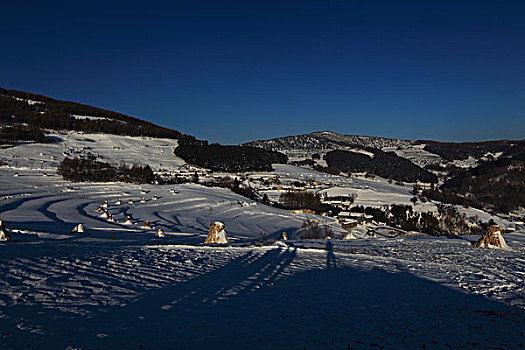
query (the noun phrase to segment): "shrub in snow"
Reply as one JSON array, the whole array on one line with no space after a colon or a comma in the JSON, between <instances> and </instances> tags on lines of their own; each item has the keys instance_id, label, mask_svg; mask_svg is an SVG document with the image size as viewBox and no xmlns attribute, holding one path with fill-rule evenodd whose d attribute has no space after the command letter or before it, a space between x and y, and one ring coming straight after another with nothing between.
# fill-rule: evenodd
<instances>
[{"instance_id":1,"label":"shrub in snow","mask_svg":"<svg viewBox=\"0 0 525 350\"><path fill-rule=\"evenodd\" d=\"M228 243L228 240L227 235L225 231L225 227L223 223L219 222L213 222L210 226L208 235L204 243L206 244L215 243L221 244Z\"/></svg>"},{"instance_id":2,"label":"shrub in snow","mask_svg":"<svg viewBox=\"0 0 525 350\"><path fill-rule=\"evenodd\" d=\"M151 227L150 222L147 220L146 220L142 223L144 224L140 227L143 228L150 229Z\"/></svg>"},{"instance_id":3,"label":"shrub in snow","mask_svg":"<svg viewBox=\"0 0 525 350\"><path fill-rule=\"evenodd\" d=\"M288 240L288 238L286 232L282 232L280 235L279 239L282 240Z\"/></svg>"},{"instance_id":4,"label":"shrub in snow","mask_svg":"<svg viewBox=\"0 0 525 350\"><path fill-rule=\"evenodd\" d=\"M511 249L506 243L501 232L500 228L496 225L490 225L486 231L482 233L481 238L477 242L473 244L475 247L494 248L507 249Z\"/></svg>"},{"instance_id":5,"label":"shrub in snow","mask_svg":"<svg viewBox=\"0 0 525 350\"><path fill-rule=\"evenodd\" d=\"M323 235L322 230L317 220L311 219L307 217L303 223L303 224L300 231L300 239L321 239L325 237L325 235Z\"/></svg>"}]
</instances>

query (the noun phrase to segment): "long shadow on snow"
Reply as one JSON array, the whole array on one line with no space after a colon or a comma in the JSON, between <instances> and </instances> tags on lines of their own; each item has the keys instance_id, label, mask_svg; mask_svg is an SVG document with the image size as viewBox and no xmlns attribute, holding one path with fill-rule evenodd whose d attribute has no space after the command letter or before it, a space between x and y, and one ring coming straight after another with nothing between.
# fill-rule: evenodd
<instances>
[{"instance_id":1,"label":"long shadow on snow","mask_svg":"<svg viewBox=\"0 0 525 350\"><path fill-rule=\"evenodd\" d=\"M55 348L70 345L66 339L74 340L73 345L89 348L110 348L115 347L135 349L142 346L147 349L191 348L196 349L222 348L245 349L289 348L326 349L386 347L399 349L422 347L435 349L448 348L518 348L524 344L523 327L525 316L522 310L476 295L466 294L407 273L389 273L379 269L364 271L349 267L307 271L284 276L283 270L291 265L295 257L295 249L279 250L273 249L260 256L251 251L224 266L187 282L148 292L145 297L122 308L108 307L92 319L77 317L66 320L71 333L60 336L40 337L32 334L24 342L36 342L42 348ZM48 325L53 328L53 319ZM97 338L97 334L108 335Z\"/></svg>"},{"instance_id":2,"label":"long shadow on snow","mask_svg":"<svg viewBox=\"0 0 525 350\"><path fill-rule=\"evenodd\" d=\"M1 205L0 208L0 213L3 213L12 210L16 209L26 202L40 199L42 198L51 197L51 195L46 195L44 196L30 197L30 196L23 198L11 201L10 203Z\"/></svg>"},{"instance_id":3,"label":"long shadow on snow","mask_svg":"<svg viewBox=\"0 0 525 350\"><path fill-rule=\"evenodd\" d=\"M145 344L154 348L207 348L211 347L228 348L344 348L349 346L355 348L385 347L390 348L414 348L422 346L429 348L517 348L525 343L522 329L525 318L522 310L493 301L481 296L465 294L407 273L388 273L382 270L362 271L347 267L302 272L280 280L275 279L295 258L295 250L290 249L285 251L270 251L254 261L247 255L218 270L202 276L181 286L155 292L123 311L121 317L113 317L99 324L116 324L118 331L110 331L112 339L136 345ZM142 334L132 333L133 329L140 329ZM147 335L160 334L153 339ZM141 314L146 318L142 321L138 319Z\"/></svg>"}]
</instances>

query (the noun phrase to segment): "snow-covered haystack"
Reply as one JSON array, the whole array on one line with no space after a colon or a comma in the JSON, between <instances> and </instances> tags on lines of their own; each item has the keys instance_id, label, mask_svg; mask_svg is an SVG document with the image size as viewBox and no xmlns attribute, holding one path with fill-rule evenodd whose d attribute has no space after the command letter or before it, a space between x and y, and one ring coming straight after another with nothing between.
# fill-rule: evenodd
<instances>
[{"instance_id":1,"label":"snow-covered haystack","mask_svg":"<svg viewBox=\"0 0 525 350\"><path fill-rule=\"evenodd\" d=\"M286 232L282 232L280 235L279 239L282 240L288 240L288 238Z\"/></svg>"},{"instance_id":2,"label":"snow-covered haystack","mask_svg":"<svg viewBox=\"0 0 525 350\"><path fill-rule=\"evenodd\" d=\"M350 232L349 232L345 234L342 239L345 240L355 239L355 236Z\"/></svg>"},{"instance_id":3,"label":"snow-covered haystack","mask_svg":"<svg viewBox=\"0 0 525 350\"><path fill-rule=\"evenodd\" d=\"M145 203L146 201L144 197L142 197L140 201L141 203Z\"/></svg>"},{"instance_id":4,"label":"snow-covered haystack","mask_svg":"<svg viewBox=\"0 0 525 350\"><path fill-rule=\"evenodd\" d=\"M141 194L146 194L146 191L145 190L141 190Z\"/></svg>"},{"instance_id":5,"label":"snow-covered haystack","mask_svg":"<svg viewBox=\"0 0 525 350\"><path fill-rule=\"evenodd\" d=\"M155 236L155 238L164 238L165 236L165 234L163 230L161 229L163 228L158 228L160 229L157 229Z\"/></svg>"},{"instance_id":6,"label":"snow-covered haystack","mask_svg":"<svg viewBox=\"0 0 525 350\"><path fill-rule=\"evenodd\" d=\"M103 208L108 208L108 202L106 201L104 201L102 205Z\"/></svg>"},{"instance_id":7,"label":"snow-covered haystack","mask_svg":"<svg viewBox=\"0 0 525 350\"><path fill-rule=\"evenodd\" d=\"M133 223L130 218L129 216L126 216L124 223L124 224L129 225L133 225Z\"/></svg>"},{"instance_id":8,"label":"snow-covered haystack","mask_svg":"<svg viewBox=\"0 0 525 350\"><path fill-rule=\"evenodd\" d=\"M210 226L208 235L204 243L206 244L215 243L223 244L228 242L227 234L226 233L224 224L220 222L213 222Z\"/></svg>"},{"instance_id":9,"label":"snow-covered haystack","mask_svg":"<svg viewBox=\"0 0 525 350\"><path fill-rule=\"evenodd\" d=\"M108 214L107 219L107 221L111 222L115 222L115 220L114 220L112 215L110 214Z\"/></svg>"},{"instance_id":10,"label":"snow-covered haystack","mask_svg":"<svg viewBox=\"0 0 525 350\"><path fill-rule=\"evenodd\" d=\"M152 199L153 200L157 200L158 198L157 194L156 196L155 194Z\"/></svg>"},{"instance_id":11,"label":"snow-covered haystack","mask_svg":"<svg viewBox=\"0 0 525 350\"><path fill-rule=\"evenodd\" d=\"M101 215L100 216L100 217L105 218L107 219L108 217L108 212L105 210L103 210Z\"/></svg>"},{"instance_id":12,"label":"snow-covered haystack","mask_svg":"<svg viewBox=\"0 0 525 350\"><path fill-rule=\"evenodd\" d=\"M146 229L151 229L151 225L149 221L147 220L146 219L143 223L143 226L142 224L141 228Z\"/></svg>"},{"instance_id":13,"label":"snow-covered haystack","mask_svg":"<svg viewBox=\"0 0 525 350\"><path fill-rule=\"evenodd\" d=\"M131 198L129 198L128 201L129 204L132 204L133 203L133 199Z\"/></svg>"},{"instance_id":14,"label":"snow-covered haystack","mask_svg":"<svg viewBox=\"0 0 525 350\"><path fill-rule=\"evenodd\" d=\"M17 171L14 175L14 177L18 177L19 175L19 174Z\"/></svg>"},{"instance_id":15,"label":"snow-covered haystack","mask_svg":"<svg viewBox=\"0 0 525 350\"><path fill-rule=\"evenodd\" d=\"M119 198L115 203L115 205L121 205L122 204L122 200Z\"/></svg>"},{"instance_id":16,"label":"snow-covered haystack","mask_svg":"<svg viewBox=\"0 0 525 350\"><path fill-rule=\"evenodd\" d=\"M72 230L72 233L84 233L84 226L81 224L76 225Z\"/></svg>"},{"instance_id":17,"label":"snow-covered haystack","mask_svg":"<svg viewBox=\"0 0 525 350\"><path fill-rule=\"evenodd\" d=\"M6 227L2 220L0 218L0 241L6 241L10 240L10 237Z\"/></svg>"},{"instance_id":18,"label":"snow-covered haystack","mask_svg":"<svg viewBox=\"0 0 525 350\"><path fill-rule=\"evenodd\" d=\"M506 243L501 232L501 229L496 225L490 225L486 231L482 233L481 238L477 242L473 244L476 247L492 248L507 249L511 249Z\"/></svg>"}]
</instances>

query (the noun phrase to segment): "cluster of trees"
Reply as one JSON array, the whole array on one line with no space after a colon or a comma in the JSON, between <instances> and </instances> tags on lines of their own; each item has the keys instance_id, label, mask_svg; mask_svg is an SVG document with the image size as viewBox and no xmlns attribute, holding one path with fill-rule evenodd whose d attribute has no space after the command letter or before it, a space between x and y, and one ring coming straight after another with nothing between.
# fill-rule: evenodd
<instances>
[{"instance_id":1,"label":"cluster of trees","mask_svg":"<svg viewBox=\"0 0 525 350\"><path fill-rule=\"evenodd\" d=\"M130 167L125 164L121 164L118 168L104 162L98 161L92 155L84 158L72 158L66 157L61 163L58 168L58 172L66 180L76 182L109 182L118 181L134 183L151 183L155 181L156 177L149 165L144 166L134 165Z\"/></svg>"},{"instance_id":2,"label":"cluster of trees","mask_svg":"<svg viewBox=\"0 0 525 350\"><path fill-rule=\"evenodd\" d=\"M132 117L119 113L72 102L57 100L44 96L19 91L0 88L0 123L8 124L19 123L25 123L32 127L59 130L72 130L90 133L104 133L133 136L144 136L170 138L178 139L183 138L193 138L193 136L183 134L176 130L166 128ZM73 115L90 116L105 119L78 119L71 116ZM30 105L26 102L15 99L16 98L43 102Z\"/></svg>"},{"instance_id":3,"label":"cluster of trees","mask_svg":"<svg viewBox=\"0 0 525 350\"><path fill-rule=\"evenodd\" d=\"M0 127L0 143L9 143L15 141L33 141L42 143L46 141L44 133L38 128L31 126L27 126L17 125L13 126L5 125Z\"/></svg>"},{"instance_id":4,"label":"cluster of trees","mask_svg":"<svg viewBox=\"0 0 525 350\"><path fill-rule=\"evenodd\" d=\"M454 177L446 182L442 186L443 191L448 191L466 196L471 195L479 202L491 206L496 210L507 213L520 207L525 207L525 161L521 160L522 156L520 153L512 158L499 158L498 160L485 162Z\"/></svg>"},{"instance_id":5,"label":"cluster of trees","mask_svg":"<svg viewBox=\"0 0 525 350\"><path fill-rule=\"evenodd\" d=\"M407 205L392 205L388 207L380 207L382 208L357 206L352 208L351 211L364 213L368 215L372 215L376 221L385 223L390 226L398 228L407 231L415 231L437 236L441 235L460 234L465 234L470 233L470 229L467 223L465 215L458 210L454 205L438 205L438 213L426 212L415 212L411 206Z\"/></svg>"},{"instance_id":6,"label":"cluster of trees","mask_svg":"<svg viewBox=\"0 0 525 350\"><path fill-rule=\"evenodd\" d=\"M187 162L198 166L216 171L234 172L257 171L268 171L272 169L272 163L281 163L285 164L288 161L287 156L281 153L260 148L247 146L232 146L210 145L204 142L198 141L194 142L190 141L179 142L179 146L175 150L175 154Z\"/></svg>"},{"instance_id":7,"label":"cluster of trees","mask_svg":"<svg viewBox=\"0 0 525 350\"><path fill-rule=\"evenodd\" d=\"M321 203L321 199L319 194L309 191L290 190L285 192L281 193L279 200L279 207L286 209L307 209L312 210L316 212L320 212L325 210L325 206Z\"/></svg>"},{"instance_id":8,"label":"cluster of trees","mask_svg":"<svg viewBox=\"0 0 525 350\"><path fill-rule=\"evenodd\" d=\"M461 196L447 188L443 189L424 189L422 192L422 197L438 201L444 203L460 205L467 207L471 207L479 209L482 209L483 204L477 201L472 199L465 196Z\"/></svg>"},{"instance_id":9,"label":"cluster of trees","mask_svg":"<svg viewBox=\"0 0 525 350\"><path fill-rule=\"evenodd\" d=\"M326 161L329 167L335 167L346 173L359 172L365 172L386 178L390 178L397 181L410 182L415 182L419 181L427 183L437 183L438 179L436 175L418 166L407 159L400 157L393 152L386 152L366 146L365 150L374 154L373 158L362 153L340 150L331 151L326 154Z\"/></svg>"},{"instance_id":10,"label":"cluster of trees","mask_svg":"<svg viewBox=\"0 0 525 350\"><path fill-rule=\"evenodd\" d=\"M477 142L457 143L446 143L434 141L418 141L426 144L424 148L427 151L436 154L449 161L467 159L470 155L474 158L478 159L489 153L503 152L510 155L522 152L525 146L525 141L513 141L504 140L500 141Z\"/></svg>"},{"instance_id":11,"label":"cluster of trees","mask_svg":"<svg viewBox=\"0 0 525 350\"><path fill-rule=\"evenodd\" d=\"M233 179L228 176L218 179L214 179L216 180L203 182L201 184L205 186L212 187L218 187L230 189L233 192L253 200L257 198L255 191L251 187L243 185L241 181L237 179L238 178ZM198 178L194 178L194 182L199 183ZM269 204L268 200L266 197L267 202L262 204Z\"/></svg>"}]
</instances>

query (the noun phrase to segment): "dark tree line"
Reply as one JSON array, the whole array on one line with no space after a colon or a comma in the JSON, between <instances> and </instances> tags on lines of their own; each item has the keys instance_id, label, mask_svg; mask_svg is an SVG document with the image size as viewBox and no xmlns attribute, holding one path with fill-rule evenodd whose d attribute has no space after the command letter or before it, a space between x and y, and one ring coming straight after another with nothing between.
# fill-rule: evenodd
<instances>
[{"instance_id":1,"label":"dark tree line","mask_svg":"<svg viewBox=\"0 0 525 350\"><path fill-rule=\"evenodd\" d=\"M454 204L459 205L481 209L483 208L483 204L473 199L467 197L463 195L459 195L455 192L449 189L445 188L446 189L426 189L422 191L422 196L426 198L438 201L444 203Z\"/></svg>"},{"instance_id":2,"label":"dark tree line","mask_svg":"<svg viewBox=\"0 0 525 350\"><path fill-rule=\"evenodd\" d=\"M475 200L484 204L490 206L499 211L506 213L520 207L525 207L525 161L521 160L522 155L517 155L512 158L501 158L495 161L485 162L454 177L446 182L442 186L443 192L448 191L466 196L473 196Z\"/></svg>"},{"instance_id":3,"label":"dark tree line","mask_svg":"<svg viewBox=\"0 0 525 350\"><path fill-rule=\"evenodd\" d=\"M38 128L31 126L23 126L19 125L15 126L5 125L0 127L0 143L9 143L15 141L33 141L42 143L46 141L44 133Z\"/></svg>"},{"instance_id":4,"label":"dark tree line","mask_svg":"<svg viewBox=\"0 0 525 350\"><path fill-rule=\"evenodd\" d=\"M268 171L272 169L272 163L281 163L285 164L288 158L284 154L259 148L247 146L232 146L208 145L200 141L187 141L185 142L179 142L179 146L175 150L175 154L187 162L201 167L216 171L236 172L251 171Z\"/></svg>"},{"instance_id":5,"label":"dark tree line","mask_svg":"<svg viewBox=\"0 0 525 350\"><path fill-rule=\"evenodd\" d=\"M98 161L93 157L79 158L72 158L66 157L61 163L58 168L58 172L66 180L74 182L111 182L118 181L134 183L151 183L155 181L156 177L149 165L144 166L134 165L130 167L125 164L121 164L118 168L104 162Z\"/></svg>"},{"instance_id":6,"label":"dark tree line","mask_svg":"<svg viewBox=\"0 0 525 350\"><path fill-rule=\"evenodd\" d=\"M309 191L302 191L292 190L281 193L279 200L279 207L285 209L307 209L312 210L316 212L320 212L324 211L325 207L321 202L319 194Z\"/></svg>"},{"instance_id":7,"label":"dark tree line","mask_svg":"<svg viewBox=\"0 0 525 350\"><path fill-rule=\"evenodd\" d=\"M73 102L57 100L45 96L12 90L0 89L0 123L8 124L25 123L32 127L59 130L68 130L81 131L89 133L104 133L133 136L146 136L178 139L183 138L193 138L193 136L183 134L176 130L166 128L132 117L119 113ZM14 97L44 102L30 105L24 101L16 100ZM106 119L77 119L71 115L91 116Z\"/></svg>"},{"instance_id":8,"label":"dark tree line","mask_svg":"<svg viewBox=\"0 0 525 350\"><path fill-rule=\"evenodd\" d=\"M390 178L397 181L410 182L415 182L419 181L427 183L437 183L438 179L436 175L418 166L407 159L398 156L393 152L384 152L378 149L366 147L365 150L374 154L374 158L361 153L339 150L331 151L326 154L326 161L329 167L333 168L337 168L346 173L359 172L364 172L386 178Z\"/></svg>"},{"instance_id":9,"label":"dark tree line","mask_svg":"<svg viewBox=\"0 0 525 350\"><path fill-rule=\"evenodd\" d=\"M459 143L447 143L432 141L418 141L421 143L426 143L424 149L429 152L436 154L449 161L466 159L470 156L477 159L482 157L489 152L492 153L503 152L507 155L512 155L523 152L525 149L525 141L515 141L503 140L501 141L475 142Z\"/></svg>"},{"instance_id":10,"label":"dark tree line","mask_svg":"<svg viewBox=\"0 0 525 350\"><path fill-rule=\"evenodd\" d=\"M465 215L460 213L456 207L451 205L438 205L438 213L426 212L415 212L412 207L407 205L390 205L392 206L379 208L358 206L352 208L351 211L363 213L373 216L374 220L407 231L415 231L437 236L455 234L466 234L470 233L469 228L467 224Z\"/></svg>"}]
</instances>

